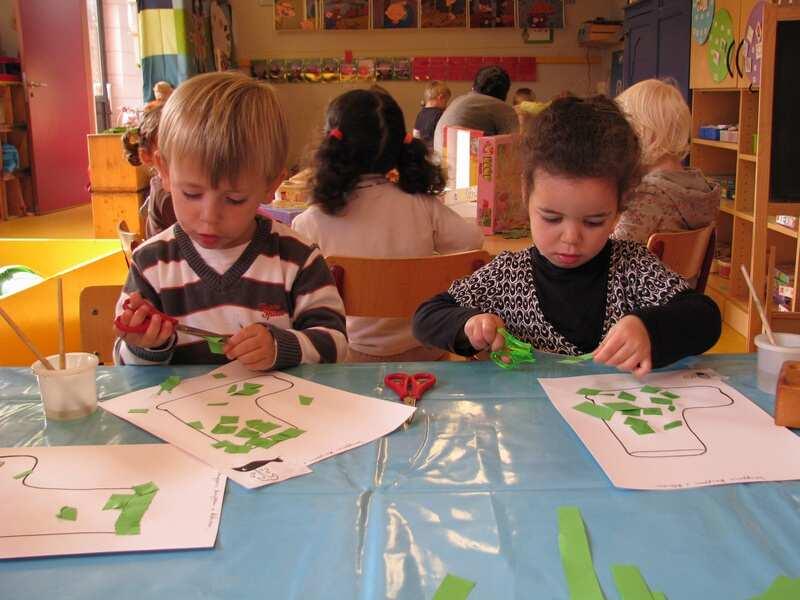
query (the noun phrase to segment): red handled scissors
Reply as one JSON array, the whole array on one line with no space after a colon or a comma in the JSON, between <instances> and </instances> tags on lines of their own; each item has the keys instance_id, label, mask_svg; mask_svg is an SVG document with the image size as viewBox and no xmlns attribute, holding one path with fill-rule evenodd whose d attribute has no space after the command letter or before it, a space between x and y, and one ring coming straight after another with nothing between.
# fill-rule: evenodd
<instances>
[{"instance_id":1,"label":"red handled scissors","mask_svg":"<svg viewBox=\"0 0 800 600\"><path fill-rule=\"evenodd\" d=\"M224 335L180 324L178 320L158 310L148 302L146 305L150 308L150 312L141 324L135 326L125 325L122 321L120 316L115 319L114 324L118 329L127 333L145 333L149 326L153 315L158 314L164 322L169 322L173 324L175 330L191 335L203 338L212 337L220 338L225 341L232 336ZM126 299L123 304L123 310L134 310L130 305L130 299Z\"/></svg>"},{"instance_id":2,"label":"red handled scissors","mask_svg":"<svg viewBox=\"0 0 800 600\"><path fill-rule=\"evenodd\" d=\"M435 376L430 373L416 373L412 375L402 372L388 374L384 379L384 384L393 390L397 394L404 404L415 407L426 391L433 387L437 381ZM406 420L406 424L410 423L413 415Z\"/></svg>"}]
</instances>

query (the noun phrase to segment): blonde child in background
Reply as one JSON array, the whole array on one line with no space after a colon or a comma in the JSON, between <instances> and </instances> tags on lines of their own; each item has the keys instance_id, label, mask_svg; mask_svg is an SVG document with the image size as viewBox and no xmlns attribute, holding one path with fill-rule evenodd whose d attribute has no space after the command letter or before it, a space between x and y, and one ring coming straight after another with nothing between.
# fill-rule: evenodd
<instances>
[{"instance_id":1,"label":"blonde child in background","mask_svg":"<svg viewBox=\"0 0 800 600\"><path fill-rule=\"evenodd\" d=\"M427 145L406 132L402 110L392 97L375 90L355 90L336 97L329 106L326 118L325 136L315 154L312 205L293 220L292 227L309 240L319 245L325 255L364 256L379 258L432 256L436 253L449 253L480 248L484 240L479 229L448 208L435 196L444 187L444 179L439 167L429 162ZM437 360L445 351L425 347L412 336L410 319L347 317L347 326L350 348L348 360L354 362L380 361ZM381 274L375 273L375 285L379 287Z\"/></svg>"},{"instance_id":2,"label":"blonde child in background","mask_svg":"<svg viewBox=\"0 0 800 600\"><path fill-rule=\"evenodd\" d=\"M149 110L159 104L164 104L174 90L173 86L169 82L163 81L158 81L153 87L154 99L145 105L145 110Z\"/></svg>"},{"instance_id":3,"label":"blonde child in background","mask_svg":"<svg viewBox=\"0 0 800 600\"><path fill-rule=\"evenodd\" d=\"M632 240L645 244L653 233L663 231L677 231L698 229L715 222L720 203L720 186L706 179L700 170L683 166L682 161L688 155L691 125L691 113L679 90L671 83L651 78L635 84L618 95L616 100L639 136L642 150L642 168L644 176L629 198L626 208L612 234L614 238Z\"/></svg>"},{"instance_id":4,"label":"blonde child in background","mask_svg":"<svg viewBox=\"0 0 800 600\"><path fill-rule=\"evenodd\" d=\"M517 89L514 94L512 100L512 106L516 107L518 105L523 102L533 102L537 99L532 89L527 87L523 87Z\"/></svg>"},{"instance_id":5,"label":"blonde child in background","mask_svg":"<svg viewBox=\"0 0 800 600\"><path fill-rule=\"evenodd\" d=\"M640 152L637 137L613 101L601 96L585 99L572 97L556 100L527 126L522 137L523 192L528 199L533 247L519 252L504 252L469 277L454 282L448 291L424 303L414 316L414 333L421 341L467 356L485 349L498 350L505 344L500 327L542 351L571 355L594 352L594 361L642 376L655 367L663 366L686 356L704 352L718 340L721 328L720 312L711 299L694 291L639 243L609 239L625 196L638 179Z\"/></svg>"},{"instance_id":6,"label":"blonde child in background","mask_svg":"<svg viewBox=\"0 0 800 600\"><path fill-rule=\"evenodd\" d=\"M414 137L421 139L426 145L431 146L433 142L434 133L438 122L449 102L451 97L451 91L443 82L435 81L431 81L426 86L424 94L423 107L416 117L413 133Z\"/></svg>"},{"instance_id":7,"label":"blonde child in background","mask_svg":"<svg viewBox=\"0 0 800 600\"><path fill-rule=\"evenodd\" d=\"M347 349L343 306L328 268L318 249L304 242L282 223L256 217L257 206L273 193L284 172L288 143L287 127L275 94L270 87L238 72L201 74L184 82L172 95L162 111L156 160L166 190L171 192L178 222L135 249L130 271L115 312L121 321L115 346L115 359L118 364L210 364L236 360L253 370L281 369L303 363L334 362L344 357ZM176 319L180 324L231 336L224 345L224 354L214 354L206 340L179 332L153 309ZM129 332L149 320L143 333Z\"/></svg>"},{"instance_id":8,"label":"blonde child in background","mask_svg":"<svg viewBox=\"0 0 800 600\"><path fill-rule=\"evenodd\" d=\"M153 168L149 184L150 189L149 194L142 208L147 214L145 229L146 238L152 237L174 224L176 220L170 193L164 190L161 177L155 169L155 153L158 147L158 128L163 105L159 103L145 112L139 127L135 129L130 129L121 137L127 161L134 166L144 165Z\"/></svg>"}]
</instances>

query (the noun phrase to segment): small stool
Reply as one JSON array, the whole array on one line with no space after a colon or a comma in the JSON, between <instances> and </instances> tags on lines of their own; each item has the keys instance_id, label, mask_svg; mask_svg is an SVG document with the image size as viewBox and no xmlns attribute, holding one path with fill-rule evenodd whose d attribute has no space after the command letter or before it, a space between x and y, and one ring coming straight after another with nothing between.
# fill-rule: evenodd
<instances>
[{"instance_id":1,"label":"small stool","mask_svg":"<svg viewBox=\"0 0 800 600\"><path fill-rule=\"evenodd\" d=\"M800 361L786 361L782 365L777 384L775 406L775 421L777 425L800 429Z\"/></svg>"}]
</instances>

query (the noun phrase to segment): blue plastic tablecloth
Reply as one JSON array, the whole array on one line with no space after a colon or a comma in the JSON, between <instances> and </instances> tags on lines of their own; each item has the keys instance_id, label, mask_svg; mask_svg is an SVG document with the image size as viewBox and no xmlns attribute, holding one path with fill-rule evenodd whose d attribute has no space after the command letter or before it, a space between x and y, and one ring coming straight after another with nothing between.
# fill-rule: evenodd
<instances>
[{"instance_id":1,"label":"blue plastic tablecloth","mask_svg":"<svg viewBox=\"0 0 800 600\"><path fill-rule=\"evenodd\" d=\"M743 600L765 591L777 575L800 577L800 482L745 484L676 491L645 492L615 489L575 434L548 401L536 378L609 371L592 365L565 366L545 357L516 371L501 370L492 363L371 364L305 366L290 371L295 375L358 393L392 399L382 383L385 374L398 370L434 372L439 383L425 396L413 427L313 466L313 474L252 491L228 482L218 540L214 550L155 552L0 561L0 598L111 598L115 600L155 598L243 598L430 599L447 572L478 582L469 599L568 599L559 556L556 507L578 505L586 522L599 579L608 599L618 598L610 570L612 564L636 564L650 585L671 599ZM0 446L154 443L158 439L101 409L85 420L45 424L35 380L27 369L0 369ZM208 371L209 367L119 367L98 369L98 389L101 400L161 382L172 372L187 377ZM675 365L716 368L739 390L772 414L773 399L756 388L754 355L704 356Z\"/></svg>"}]
</instances>

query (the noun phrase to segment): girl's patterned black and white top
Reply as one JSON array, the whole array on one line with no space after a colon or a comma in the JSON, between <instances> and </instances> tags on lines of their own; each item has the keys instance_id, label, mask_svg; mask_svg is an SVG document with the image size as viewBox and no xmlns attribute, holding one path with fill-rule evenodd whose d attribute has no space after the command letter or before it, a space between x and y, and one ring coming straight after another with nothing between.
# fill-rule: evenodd
<instances>
[{"instance_id":1,"label":"girl's patterned black and white top","mask_svg":"<svg viewBox=\"0 0 800 600\"><path fill-rule=\"evenodd\" d=\"M686 281L671 271L644 247L634 242L611 240L597 256L577 269L560 269L554 266L534 248L518 252L504 252L471 276L454 282L446 294L439 295L422 305L415 316L414 333L421 341L465 355L475 354L463 331L464 325L471 316L482 313L492 313L502 318L508 331L542 351L573 355L593 351L614 324L626 315L632 314L641 318L650 334L654 366L662 366L687 355L702 353L717 341L721 327L719 310L710 298L692 291ZM569 299L564 290L574 290L577 296Z\"/></svg>"}]
</instances>

